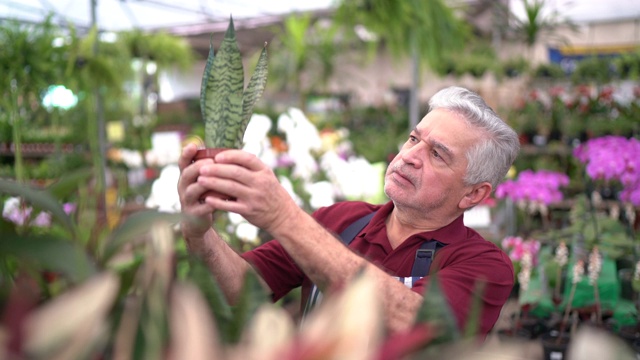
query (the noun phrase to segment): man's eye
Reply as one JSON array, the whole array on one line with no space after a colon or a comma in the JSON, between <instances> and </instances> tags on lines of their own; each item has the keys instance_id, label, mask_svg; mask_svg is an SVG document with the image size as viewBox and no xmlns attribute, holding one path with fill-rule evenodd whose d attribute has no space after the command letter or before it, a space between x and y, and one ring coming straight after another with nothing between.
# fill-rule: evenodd
<instances>
[{"instance_id":1,"label":"man's eye","mask_svg":"<svg viewBox=\"0 0 640 360\"><path fill-rule=\"evenodd\" d=\"M417 137L416 137L412 135L409 136L409 141L414 142L418 141L417 140Z\"/></svg>"},{"instance_id":2,"label":"man's eye","mask_svg":"<svg viewBox=\"0 0 640 360\"><path fill-rule=\"evenodd\" d=\"M441 159L441 157L438 152L437 150L432 150L432 155L437 158Z\"/></svg>"}]
</instances>

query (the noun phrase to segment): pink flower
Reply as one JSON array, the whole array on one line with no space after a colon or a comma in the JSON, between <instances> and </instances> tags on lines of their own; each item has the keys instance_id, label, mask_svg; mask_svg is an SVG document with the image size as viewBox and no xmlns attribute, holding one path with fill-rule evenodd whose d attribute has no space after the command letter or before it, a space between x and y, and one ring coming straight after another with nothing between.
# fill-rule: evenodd
<instances>
[{"instance_id":1,"label":"pink flower","mask_svg":"<svg viewBox=\"0 0 640 360\"><path fill-rule=\"evenodd\" d=\"M524 240L520 237L515 237L511 236L503 239L501 244L503 249L507 252L511 260L514 262L522 261L525 254L531 255L531 259L533 264L537 264L537 255L540 249L541 245L539 241L531 239L532 240Z\"/></svg>"},{"instance_id":2,"label":"pink flower","mask_svg":"<svg viewBox=\"0 0 640 360\"><path fill-rule=\"evenodd\" d=\"M574 156L582 163L586 165L586 173L591 179L607 182L618 181L623 185L623 189L620 195L620 200L631 202L633 205L640 206L640 197L637 193L640 186L640 140L633 138L626 139L620 136L604 136L598 138L592 139L578 146L574 151Z\"/></svg>"},{"instance_id":3,"label":"pink flower","mask_svg":"<svg viewBox=\"0 0 640 360\"><path fill-rule=\"evenodd\" d=\"M63 211L68 215L76 211L77 205L73 203L66 203L64 204L63 205Z\"/></svg>"},{"instance_id":4,"label":"pink flower","mask_svg":"<svg viewBox=\"0 0 640 360\"><path fill-rule=\"evenodd\" d=\"M496 198L509 198L515 202L523 201L528 202L534 202L547 205L561 201L564 198L560 188L569 184L569 178L566 174L545 170L534 171L532 170L526 170L521 172L516 180L508 180L496 187Z\"/></svg>"}]
</instances>

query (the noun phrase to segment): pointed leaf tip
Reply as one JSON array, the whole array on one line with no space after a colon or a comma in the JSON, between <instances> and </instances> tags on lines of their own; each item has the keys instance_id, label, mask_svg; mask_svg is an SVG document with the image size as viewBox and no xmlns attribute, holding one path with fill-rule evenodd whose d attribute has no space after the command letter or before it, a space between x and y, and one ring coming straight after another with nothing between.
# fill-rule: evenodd
<instances>
[{"instance_id":1,"label":"pointed leaf tip","mask_svg":"<svg viewBox=\"0 0 640 360\"><path fill-rule=\"evenodd\" d=\"M230 18L229 23L225 34L225 38L234 38L235 36L235 29L233 19L231 15Z\"/></svg>"}]
</instances>

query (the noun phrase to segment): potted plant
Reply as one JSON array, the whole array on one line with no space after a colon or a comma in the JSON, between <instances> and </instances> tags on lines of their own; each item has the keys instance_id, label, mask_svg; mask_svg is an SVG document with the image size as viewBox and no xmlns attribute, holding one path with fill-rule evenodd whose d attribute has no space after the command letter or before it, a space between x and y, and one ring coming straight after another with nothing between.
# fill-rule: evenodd
<instances>
[{"instance_id":1,"label":"potted plant","mask_svg":"<svg viewBox=\"0 0 640 360\"><path fill-rule=\"evenodd\" d=\"M541 337L541 341L543 348L545 359L564 359L568 348L571 336L575 331L575 326L577 326L577 312L573 312L573 318L570 318L573 309L572 305L578 284L582 279L585 265L583 260L577 260L572 267L571 285L571 289L565 309L563 317L558 330L553 330Z\"/></svg>"},{"instance_id":2,"label":"potted plant","mask_svg":"<svg viewBox=\"0 0 640 360\"><path fill-rule=\"evenodd\" d=\"M232 148L238 149L242 147L243 136L253 111L253 107L262 94L266 83L267 75L267 56L266 47L262 49L256 68L245 90L244 85L244 73L242 60L236 38L233 19L231 18L223 40L216 56L211 45L201 84L200 104L202 116L205 123L205 149L200 149L194 159L212 158L221 151Z\"/></svg>"}]
</instances>

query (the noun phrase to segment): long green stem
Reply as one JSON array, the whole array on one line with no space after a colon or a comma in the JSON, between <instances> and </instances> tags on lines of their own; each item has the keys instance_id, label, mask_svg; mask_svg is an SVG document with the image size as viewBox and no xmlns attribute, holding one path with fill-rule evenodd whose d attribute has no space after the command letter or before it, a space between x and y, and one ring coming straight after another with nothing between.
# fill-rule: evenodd
<instances>
[{"instance_id":1,"label":"long green stem","mask_svg":"<svg viewBox=\"0 0 640 360\"><path fill-rule=\"evenodd\" d=\"M559 334L558 338L556 340L557 343L560 343L562 334L564 333L567 324L569 320L569 316L571 311L572 304L576 289L578 283L574 283L572 287L568 301L566 306L565 313L563 317L563 319L560 325Z\"/></svg>"},{"instance_id":2,"label":"long green stem","mask_svg":"<svg viewBox=\"0 0 640 360\"><path fill-rule=\"evenodd\" d=\"M12 133L14 149L14 161L16 180L19 184L25 182L24 167L24 163L22 153L21 130L22 122L18 110L19 106L16 92L17 90L12 87L10 90L11 97L10 110L10 122L12 125Z\"/></svg>"},{"instance_id":3,"label":"long green stem","mask_svg":"<svg viewBox=\"0 0 640 360\"><path fill-rule=\"evenodd\" d=\"M598 325L602 324L602 314L600 300L599 291L597 281L594 285L594 293L596 310L597 320L596 320Z\"/></svg>"}]
</instances>

